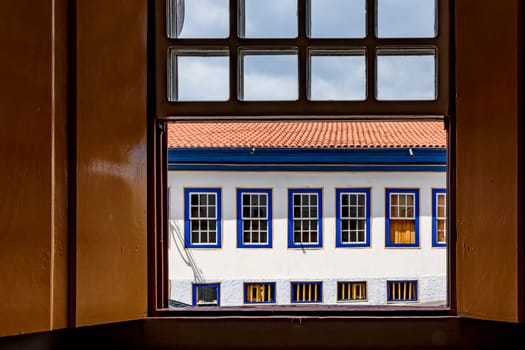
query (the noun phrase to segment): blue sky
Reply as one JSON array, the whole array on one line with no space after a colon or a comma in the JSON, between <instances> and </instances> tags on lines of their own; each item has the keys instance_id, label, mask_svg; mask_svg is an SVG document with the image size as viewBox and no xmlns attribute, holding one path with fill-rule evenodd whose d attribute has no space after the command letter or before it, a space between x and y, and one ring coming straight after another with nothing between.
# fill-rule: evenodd
<instances>
[{"instance_id":1,"label":"blue sky","mask_svg":"<svg viewBox=\"0 0 525 350\"><path fill-rule=\"evenodd\" d=\"M435 90L435 64L433 56L412 56L382 56L377 58L377 73L378 98L383 99L434 99ZM361 100L365 98L366 88L366 70L364 56L313 56L311 62L311 98L317 100ZM288 54L281 56L244 56L244 97L251 100L293 100L297 98L297 57ZM382 37L435 37L435 0L377 0L377 36ZM310 36L320 38L360 38L366 35L366 0L311 0ZM179 57L179 97L183 100L203 100L203 88L213 101L227 99L228 83L223 81L228 74L228 59L224 57L213 59L209 57ZM292 38L297 36L297 0L245 0L245 36L249 38ZM185 0L184 23L180 38L223 38L229 36L229 0Z\"/></svg>"}]
</instances>

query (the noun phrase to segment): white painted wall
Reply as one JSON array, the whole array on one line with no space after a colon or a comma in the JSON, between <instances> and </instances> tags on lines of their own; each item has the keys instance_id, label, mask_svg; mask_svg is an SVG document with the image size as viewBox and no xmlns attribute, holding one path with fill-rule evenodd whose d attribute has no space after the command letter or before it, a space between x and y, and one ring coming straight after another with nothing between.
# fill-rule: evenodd
<instances>
[{"instance_id":1,"label":"white painted wall","mask_svg":"<svg viewBox=\"0 0 525 350\"><path fill-rule=\"evenodd\" d=\"M368 304L378 305L386 303L386 279L418 279L419 288L419 303L446 304L446 289L447 253L446 248L432 248L431 195L432 188L446 188L446 174L437 172L271 172L169 171L168 176L168 185L171 191L170 216L178 230L174 230L170 241L169 258L169 275L171 282L171 298L191 305L191 282L198 282L192 269L186 261L191 260L206 282L221 282L221 306L243 305L243 294L242 283L252 281L268 281L277 282L277 304L288 304L290 300L289 281L323 280L324 304L336 304L335 287L337 280L368 280ZM184 249L184 188L213 187L222 189L222 249ZM237 248L236 188L272 188L273 224L273 249ZM366 187L371 188L371 248L335 248L335 188ZM288 188L323 188L323 248L305 250L288 248ZM419 188L419 248L385 248L385 188Z\"/></svg>"}]
</instances>

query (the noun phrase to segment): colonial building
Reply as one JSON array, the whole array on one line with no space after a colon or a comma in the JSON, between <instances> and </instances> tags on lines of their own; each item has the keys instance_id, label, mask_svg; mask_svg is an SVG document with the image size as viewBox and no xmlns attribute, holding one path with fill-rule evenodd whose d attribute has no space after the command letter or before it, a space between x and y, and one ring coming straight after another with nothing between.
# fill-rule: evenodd
<instances>
[{"instance_id":1,"label":"colonial building","mask_svg":"<svg viewBox=\"0 0 525 350\"><path fill-rule=\"evenodd\" d=\"M395 122L389 121L359 122L311 122L294 122L173 123L169 125L168 173L170 226L169 272L173 305L206 305L237 306L249 304L350 303L381 305L389 303L443 305L447 304L446 199L446 133L440 121Z\"/></svg>"}]
</instances>

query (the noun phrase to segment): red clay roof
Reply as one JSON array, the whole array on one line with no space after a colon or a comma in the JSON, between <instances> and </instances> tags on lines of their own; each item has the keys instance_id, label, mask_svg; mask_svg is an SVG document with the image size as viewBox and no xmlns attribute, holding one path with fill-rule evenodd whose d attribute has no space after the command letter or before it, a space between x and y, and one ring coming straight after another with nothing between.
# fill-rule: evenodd
<instances>
[{"instance_id":1,"label":"red clay roof","mask_svg":"<svg viewBox=\"0 0 525 350\"><path fill-rule=\"evenodd\" d=\"M305 148L381 148L418 147L446 147L446 133L443 121L306 121L296 122L284 121L282 122L185 122L169 123L168 128L168 147L173 148L230 147Z\"/></svg>"}]
</instances>

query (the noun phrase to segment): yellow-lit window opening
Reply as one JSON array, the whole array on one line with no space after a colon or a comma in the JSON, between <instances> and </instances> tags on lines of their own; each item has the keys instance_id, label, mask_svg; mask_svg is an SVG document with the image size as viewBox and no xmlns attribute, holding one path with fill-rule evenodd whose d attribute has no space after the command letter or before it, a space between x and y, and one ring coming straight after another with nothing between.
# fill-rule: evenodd
<instances>
[{"instance_id":1,"label":"yellow-lit window opening","mask_svg":"<svg viewBox=\"0 0 525 350\"><path fill-rule=\"evenodd\" d=\"M388 301L417 301L417 281L388 281Z\"/></svg>"},{"instance_id":2,"label":"yellow-lit window opening","mask_svg":"<svg viewBox=\"0 0 525 350\"><path fill-rule=\"evenodd\" d=\"M322 299L322 282L292 282L292 303L299 303L320 302Z\"/></svg>"},{"instance_id":3,"label":"yellow-lit window opening","mask_svg":"<svg viewBox=\"0 0 525 350\"><path fill-rule=\"evenodd\" d=\"M367 283L364 281L360 281L356 282L338 282L338 301L348 301L367 300Z\"/></svg>"},{"instance_id":4,"label":"yellow-lit window opening","mask_svg":"<svg viewBox=\"0 0 525 350\"><path fill-rule=\"evenodd\" d=\"M275 283L245 283L245 303L275 303Z\"/></svg>"}]
</instances>

